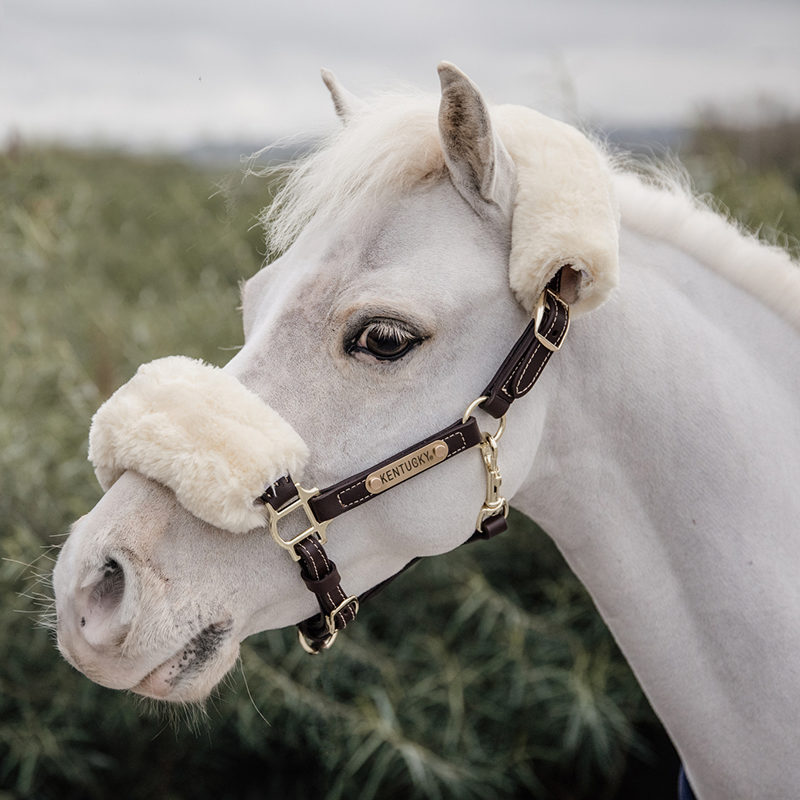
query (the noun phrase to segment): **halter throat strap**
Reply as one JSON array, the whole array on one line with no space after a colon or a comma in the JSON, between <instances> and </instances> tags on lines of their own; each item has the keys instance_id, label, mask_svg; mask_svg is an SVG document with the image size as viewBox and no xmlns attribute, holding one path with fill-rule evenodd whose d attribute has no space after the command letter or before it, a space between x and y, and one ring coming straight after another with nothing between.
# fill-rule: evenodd
<instances>
[{"instance_id":1,"label":"halter throat strap","mask_svg":"<svg viewBox=\"0 0 800 800\"><path fill-rule=\"evenodd\" d=\"M308 653L317 653L331 646L339 631L355 619L360 603L384 587L395 575L358 597L344 593L336 565L325 553L328 523L345 512L479 444L487 474L486 498L478 516L475 531L466 542L491 538L507 530L508 503L499 493L501 479L497 464L497 443L505 427L504 415L514 400L527 394L535 384L552 354L560 349L569 329L569 305L559 297L560 272L542 293L536 306L535 315L481 395L469 408L462 419L384 460L323 490L305 489L286 475L270 486L259 499L267 508L272 536L299 563L303 582L317 599L321 612L298 624L300 643ZM279 521L299 509L304 511L310 527L288 541L279 535ZM477 406L502 422L494 435L481 432L478 421L468 413ZM414 558L401 572L416 563Z\"/></svg>"}]
</instances>

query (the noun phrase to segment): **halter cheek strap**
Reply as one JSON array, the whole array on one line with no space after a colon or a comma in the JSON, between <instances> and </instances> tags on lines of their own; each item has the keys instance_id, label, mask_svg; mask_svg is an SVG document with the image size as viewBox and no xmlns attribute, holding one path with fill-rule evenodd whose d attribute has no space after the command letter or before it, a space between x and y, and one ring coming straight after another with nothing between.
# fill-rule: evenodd
<instances>
[{"instance_id":1,"label":"halter cheek strap","mask_svg":"<svg viewBox=\"0 0 800 800\"><path fill-rule=\"evenodd\" d=\"M486 398L480 407L495 418L501 418L514 400L527 394L536 382L552 354L560 349L569 329L569 307L557 293L556 284L547 287L537 301L534 317L501 366L482 393Z\"/></svg>"},{"instance_id":2,"label":"halter cheek strap","mask_svg":"<svg viewBox=\"0 0 800 800\"><path fill-rule=\"evenodd\" d=\"M355 619L361 603L391 581L395 575L358 597L344 593L336 566L324 551L329 521L452 457L479 445L486 474L486 497L477 517L476 529L467 542L492 538L507 529L508 502L500 493L501 477L497 462L498 442L505 428L505 414L512 402L531 390L553 352L559 350L569 329L569 306L558 295L560 279L558 274L540 296L533 318L480 397L469 406L462 419L391 457L325 489L306 489L286 476L273 483L259 499L266 506L272 538L299 564L303 581L317 599L321 612L298 624L300 643L308 653L316 653L331 646L339 631ZM282 538L279 531L280 521L296 512L303 512L309 525L303 532L289 539ZM483 433L471 412L479 407L501 421L495 434ZM401 572L415 563L415 558Z\"/></svg>"}]
</instances>

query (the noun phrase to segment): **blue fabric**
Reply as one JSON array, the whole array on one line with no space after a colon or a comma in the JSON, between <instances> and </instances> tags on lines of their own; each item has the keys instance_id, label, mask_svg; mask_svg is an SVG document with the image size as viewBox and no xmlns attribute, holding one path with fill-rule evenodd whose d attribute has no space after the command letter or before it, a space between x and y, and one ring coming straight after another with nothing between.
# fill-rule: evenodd
<instances>
[{"instance_id":1,"label":"blue fabric","mask_svg":"<svg viewBox=\"0 0 800 800\"><path fill-rule=\"evenodd\" d=\"M688 781L683 765L681 763L678 781L678 800L697 800Z\"/></svg>"}]
</instances>

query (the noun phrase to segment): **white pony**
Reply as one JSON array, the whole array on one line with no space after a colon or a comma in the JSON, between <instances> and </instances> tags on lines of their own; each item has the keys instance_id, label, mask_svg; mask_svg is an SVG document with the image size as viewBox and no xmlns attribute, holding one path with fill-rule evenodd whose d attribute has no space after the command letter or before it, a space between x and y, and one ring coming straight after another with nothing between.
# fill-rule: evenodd
<instances>
[{"instance_id":1,"label":"white pony","mask_svg":"<svg viewBox=\"0 0 800 800\"><path fill-rule=\"evenodd\" d=\"M176 360L146 368L95 421L91 453L108 493L72 529L55 569L59 647L69 661L99 684L170 700L201 700L236 661L240 640L256 632L297 623L318 609L292 561L264 528L266 508L252 501L285 472L321 488L380 462L463 416L525 328L547 282L560 271L562 295L576 318L562 351L554 354L533 391L512 405L498 457L505 497L547 530L590 593L680 753L697 796L704 800L800 796L800 578L800 273L786 254L749 238L680 192L657 188L610 167L606 156L573 129L517 107L488 108L475 86L456 68L443 63L438 118L430 97L390 96L366 106L324 74L344 126L328 145L296 169L267 219L282 257L250 279L243 288L244 346L222 372ZM398 572L410 559L449 551L468 539L488 490L484 443L354 508L329 527L327 546L348 592L358 595ZM481 426L494 431L493 422L478 409Z\"/></svg>"}]
</instances>

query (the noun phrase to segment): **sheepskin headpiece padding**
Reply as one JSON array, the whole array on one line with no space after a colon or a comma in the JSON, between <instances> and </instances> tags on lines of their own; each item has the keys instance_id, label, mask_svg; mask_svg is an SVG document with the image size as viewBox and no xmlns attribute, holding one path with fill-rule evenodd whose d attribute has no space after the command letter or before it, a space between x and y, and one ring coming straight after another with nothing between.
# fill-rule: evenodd
<instances>
[{"instance_id":1,"label":"sheepskin headpiece padding","mask_svg":"<svg viewBox=\"0 0 800 800\"><path fill-rule=\"evenodd\" d=\"M308 459L308 449L298 434L281 416L229 374L220 369L183 356L172 356L141 365L134 377L115 392L94 414L89 435L89 457L102 488L107 491L125 470L131 469L172 489L180 503L195 516L215 526L234 532L245 532L266 524L263 507L254 503L267 486L288 472L298 475Z\"/></svg>"},{"instance_id":2,"label":"sheepskin headpiece padding","mask_svg":"<svg viewBox=\"0 0 800 800\"><path fill-rule=\"evenodd\" d=\"M601 150L575 128L521 106L499 106L492 109L492 120L517 169L517 187L512 224L512 241L509 270L510 285L521 304L531 313L542 290L559 269L568 264L578 273L577 297L569 298L573 318L600 305L618 283L619 212L613 190L610 165Z\"/></svg>"}]
</instances>

